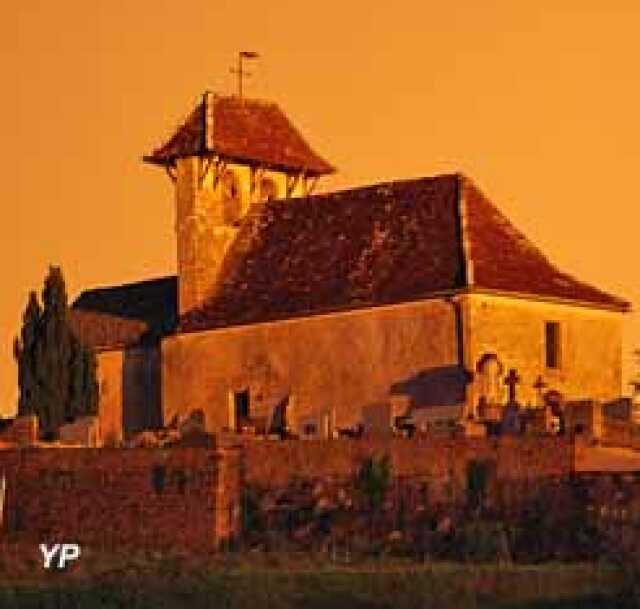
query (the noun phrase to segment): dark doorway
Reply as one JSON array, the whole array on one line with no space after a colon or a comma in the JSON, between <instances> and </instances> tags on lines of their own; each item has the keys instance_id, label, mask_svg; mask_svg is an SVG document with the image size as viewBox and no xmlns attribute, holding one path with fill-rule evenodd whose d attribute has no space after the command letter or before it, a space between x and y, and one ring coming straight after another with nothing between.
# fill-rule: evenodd
<instances>
[{"instance_id":1,"label":"dark doorway","mask_svg":"<svg viewBox=\"0 0 640 609\"><path fill-rule=\"evenodd\" d=\"M235 414L236 430L239 431L249 421L250 409L250 394L248 389L235 393Z\"/></svg>"}]
</instances>

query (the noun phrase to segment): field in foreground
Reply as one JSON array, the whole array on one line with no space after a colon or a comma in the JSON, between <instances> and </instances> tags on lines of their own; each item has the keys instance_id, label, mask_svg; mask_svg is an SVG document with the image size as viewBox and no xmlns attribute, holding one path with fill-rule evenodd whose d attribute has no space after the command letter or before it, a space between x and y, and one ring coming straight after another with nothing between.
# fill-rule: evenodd
<instances>
[{"instance_id":1,"label":"field in foreground","mask_svg":"<svg viewBox=\"0 0 640 609\"><path fill-rule=\"evenodd\" d=\"M629 579L620 569L609 566L589 564L548 564L532 566L473 565L444 563L418 564L384 559L356 565L340 565L293 556L275 557L266 562L262 558L245 560L215 560L204 562L129 557L126 561L112 561L94 572L79 570L66 573L48 573L28 578L0 577L0 607L26 609L109 609L176 608L255 609L343 609L473 609L477 608L562 609L577 607L589 609L630 608L640 606Z\"/></svg>"}]
</instances>

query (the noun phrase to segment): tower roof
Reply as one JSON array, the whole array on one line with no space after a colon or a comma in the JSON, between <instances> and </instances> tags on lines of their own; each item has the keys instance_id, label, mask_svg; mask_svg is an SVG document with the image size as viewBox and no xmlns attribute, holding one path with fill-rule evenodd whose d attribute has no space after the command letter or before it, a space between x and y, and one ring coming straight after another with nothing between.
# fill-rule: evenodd
<instances>
[{"instance_id":1,"label":"tower roof","mask_svg":"<svg viewBox=\"0 0 640 609\"><path fill-rule=\"evenodd\" d=\"M309 175L318 176L333 173L335 168L314 152L276 103L230 96L222 96L206 93L186 120L167 141L143 159L147 162L163 166L172 166L179 157L215 154L228 159L242 162L255 163L278 170L304 172Z\"/></svg>"}]
</instances>

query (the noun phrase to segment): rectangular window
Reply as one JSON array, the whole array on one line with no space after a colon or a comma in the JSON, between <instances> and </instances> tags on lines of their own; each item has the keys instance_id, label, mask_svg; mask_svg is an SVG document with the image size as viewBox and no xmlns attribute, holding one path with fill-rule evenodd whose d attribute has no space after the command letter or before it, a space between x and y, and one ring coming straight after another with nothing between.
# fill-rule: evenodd
<instances>
[{"instance_id":1,"label":"rectangular window","mask_svg":"<svg viewBox=\"0 0 640 609\"><path fill-rule=\"evenodd\" d=\"M238 431L249 422L250 414L250 398L249 389L235 393L234 397L235 417L236 430Z\"/></svg>"},{"instance_id":2,"label":"rectangular window","mask_svg":"<svg viewBox=\"0 0 640 609\"><path fill-rule=\"evenodd\" d=\"M545 322L545 363L547 368L556 369L560 367L560 326L559 322Z\"/></svg>"}]
</instances>

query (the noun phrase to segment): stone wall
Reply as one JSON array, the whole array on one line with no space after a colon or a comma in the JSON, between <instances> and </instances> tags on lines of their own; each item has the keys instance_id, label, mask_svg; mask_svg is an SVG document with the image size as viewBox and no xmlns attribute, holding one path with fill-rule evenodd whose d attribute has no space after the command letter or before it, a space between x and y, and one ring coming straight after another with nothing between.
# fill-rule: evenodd
<instances>
[{"instance_id":1,"label":"stone wall","mask_svg":"<svg viewBox=\"0 0 640 609\"><path fill-rule=\"evenodd\" d=\"M107 445L118 445L123 439L123 380L124 350L109 350L97 352L97 379L99 387L99 420L102 441Z\"/></svg>"},{"instance_id":2,"label":"stone wall","mask_svg":"<svg viewBox=\"0 0 640 609\"><path fill-rule=\"evenodd\" d=\"M602 435L600 440L601 444L605 446L627 448L640 450L640 425L631 422L608 418L604 420L602 431Z\"/></svg>"},{"instance_id":3,"label":"stone wall","mask_svg":"<svg viewBox=\"0 0 640 609\"><path fill-rule=\"evenodd\" d=\"M267 511L284 497L294 494L297 498L291 507L295 511L297 503L305 507L319 498L313 496L316 488L323 488L322 495L353 494L355 479L365 460L371 457L389 456L393 481L389 499L392 510L401 507L420 511L437 504L451 510L466 504L472 469L479 465L491 472L488 490L491 502L502 502L505 509L519 509L538 492L541 484L549 480L567 479L573 470L573 443L556 437L506 438L500 440L485 438L442 438L418 436L414 438L345 439L328 441L244 441L244 473L246 487L266 497L262 505Z\"/></svg>"},{"instance_id":4,"label":"stone wall","mask_svg":"<svg viewBox=\"0 0 640 609\"><path fill-rule=\"evenodd\" d=\"M275 188L275 198L295 197L305 195L305 179L296 180L292 193L287 192L287 174L277 171L262 169L257 172L253 166L229 163L220 168L217 163L208 163L197 156L177 159L175 189L177 248L177 264L179 280L179 313L183 314L203 304L216 290L223 259L237 232L238 221L246 214L251 205L259 202L260 186L254 182L256 178L271 180ZM226 181L233 178L233 186Z\"/></svg>"},{"instance_id":5,"label":"stone wall","mask_svg":"<svg viewBox=\"0 0 640 609\"><path fill-rule=\"evenodd\" d=\"M122 375L123 379L122 413L124 438L129 438L134 434L145 429L156 429L161 425L160 366L159 345L146 345L144 346L127 348L124 352Z\"/></svg>"},{"instance_id":6,"label":"stone wall","mask_svg":"<svg viewBox=\"0 0 640 609\"><path fill-rule=\"evenodd\" d=\"M492 460L496 465L496 478L503 480L525 480L552 476L559 477L570 474L573 466L573 444L559 437L453 438L417 435L413 438L381 438L291 441L245 440L243 444L245 476L246 483L276 487L284 485L292 478L331 478L352 479L367 457L389 455L393 472L395 477L415 477L437 480L455 479L464 485L469 461Z\"/></svg>"},{"instance_id":7,"label":"stone wall","mask_svg":"<svg viewBox=\"0 0 640 609\"><path fill-rule=\"evenodd\" d=\"M35 444L38 440L39 432L38 420L36 416L20 416L13 419L2 422L2 427L0 427L0 443L14 444L20 446L26 446Z\"/></svg>"},{"instance_id":8,"label":"stone wall","mask_svg":"<svg viewBox=\"0 0 640 609\"><path fill-rule=\"evenodd\" d=\"M88 447L98 447L102 446L102 439L100 433L100 427L99 418L95 416L83 416L70 423L63 425L59 428L59 440L62 445L74 445Z\"/></svg>"},{"instance_id":9,"label":"stone wall","mask_svg":"<svg viewBox=\"0 0 640 609\"><path fill-rule=\"evenodd\" d=\"M484 294L471 294L463 298L465 361L469 370L475 370L483 355L496 354L506 374L511 367L518 372L520 379L517 389L517 399L523 405L537 405L540 400L539 392L534 386L538 377L542 377L546 384L545 390L559 391L567 401L588 399L605 402L619 397L622 389L622 327L623 317L621 313L571 305ZM560 323L560 366L554 370L545 366L545 325L547 321ZM472 387L468 398L476 404L479 396L473 394L477 387ZM506 387L504 387L503 403L506 402Z\"/></svg>"},{"instance_id":10,"label":"stone wall","mask_svg":"<svg viewBox=\"0 0 640 609\"><path fill-rule=\"evenodd\" d=\"M250 391L250 415L269 421L278 405L289 399L287 418L295 431L303 431L307 422L315 422L317 430L326 416L336 428L352 426L362 421L364 408L379 404L388 404L390 394L407 394L414 406L437 406L461 404L464 400L464 382L458 366L458 335L456 315L453 305L442 298L426 301L203 332L182 334L165 339L162 344L163 415L166 424L176 415L201 410L206 416L207 430L216 431L233 426L232 411L235 392Z\"/></svg>"},{"instance_id":11,"label":"stone wall","mask_svg":"<svg viewBox=\"0 0 640 609\"><path fill-rule=\"evenodd\" d=\"M267 532L285 524L290 533L304 514L314 513L314 526L322 523L323 514L336 514L341 500L351 513L359 514L362 506L355 480L366 458L389 456L392 478L382 515L394 528L437 509L449 513L468 505L474 467L488 472L486 506L498 506L502 512L521 509L547 485L569 479L573 469L573 445L558 438L442 438L419 436L413 439L391 438L371 438L324 441L272 441L233 437L236 446L215 449L197 448L143 449L36 448L0 451L0 472L7 480L7 501L0 534L10 541L23 540L28 544L76 542L93 550L154 549L176 552L204 552L214 550L222 540L238 537L251 518L247 497L253 497ZM300 528L310 533L308 522Z\"/></svg>"},{"instance_id":12,"label":"stone wall","mask_svg":"<svg viewBox=\"0 0 640 609\"><path fill-rule=\"evenodd\" d=\"M76 542L94 549L144 548L196 552L213 550L223 539L236 535L239 530L240 461L237 451L188 448L149 449L38 448L0 451L0 473L6 477L6 505L4 522L0 528L9 538L31 540L34 544Z\"/></svg>"},{"instance_id":13,"label":"stone wall","mask_svg":"<svg viewBox=\"0 0 640 609\"><path fill-rule=\"evenodd\" d=\"M417 437L410 439L350 439L327 441L244 441L245 489L243 503L247 526L244 539L250 544L268 543L271 533L281 533L285 538L307 545L319 544L329 530L345 526L359 528L373 517L377 521L375 537L383 538L396 528L406 535L422 521L472 513L475 498L482 494L484 507L500 517L520 514L552 489L560 487L570 479L573 468L573 444L555 437L490 439ZM385 456L390 459L391 478L382 504L374 515L358 487L357 478L365 461L371 457L378 459Z\"/></svg>"}]
</instances>

